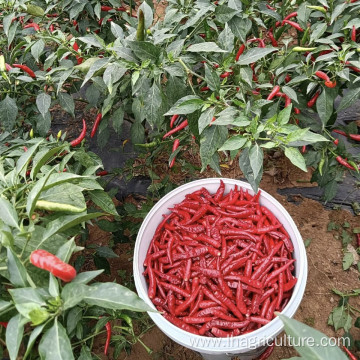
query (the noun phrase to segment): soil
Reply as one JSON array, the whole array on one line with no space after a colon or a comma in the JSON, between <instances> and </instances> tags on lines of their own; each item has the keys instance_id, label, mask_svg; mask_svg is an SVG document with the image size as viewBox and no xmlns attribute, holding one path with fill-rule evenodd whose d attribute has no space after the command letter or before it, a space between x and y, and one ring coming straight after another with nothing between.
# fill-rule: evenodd
<instances>
[{"instance_id":1,"label":"soil","mask_svg":"<svg viewBox=\"0 0 360 360\"><path fill-rule=\"evenodd\" d=\"M265 174L260 186L274 197L283 205L293 218L304 240L311 243L307 248L308 262L308 280L305 295L294 318L321 331L331 337L335 336L339 337L343 335L343 331L335 332L327 323L328 316L340 298L331 291L332 287L345 292L359 287L359 273L355 267L351 267L347 272L342 270L342 248L341 241L335 238L335 233L327 231L327 227L330 221L340 224L348 222L351 228L359 226L359 218L344 210L325 210L319 202L307 199L299 198L297 204L289 203L284 196L279 195L277 191L279 187L292 187L300 180L305 182L309 181L311 174L305 174L293 166L284 158L276 154L268 158ZM172 341L155 326L154 326L140 338L153 352L150 356L140 343L134 344L130 355L122 354L119 359L139 360L148 359L159 359L170 360L175 359L200 360L201 356L194 352L186 349ZM118 270L126 270L127 273L132 274L132 244L117 244L113 250L120 256L116 259L109 259L111 266L111 276L103 275L101 280L122 282L118 275ZM111 234L102 231L94 225L90 230L90 237L89 242L105 245L111 241ZM269 360L286 359L297 355L296 351L289 347L276 347ZM223 167L224 171L223 176L231 178L242 178L237 161L227 163L227 167ZM211 169L202 173L192 174L192 178L201 178L217 176ZM184 181L184 174L175 170L172 181L179 184ZM189 149L187 157L195 164L198 160L196 150ZM355 339L360 339L360 330L353 327L350 332ZM96 345L101 354L104 344L104 339L99 338ZM359 297L351 299L351 304L360 308L360 301ZM159 158L157 171L160 175L163 161ZM135 198L131 197L124 200L136 203Z\"/></svg>"}]
</instances>

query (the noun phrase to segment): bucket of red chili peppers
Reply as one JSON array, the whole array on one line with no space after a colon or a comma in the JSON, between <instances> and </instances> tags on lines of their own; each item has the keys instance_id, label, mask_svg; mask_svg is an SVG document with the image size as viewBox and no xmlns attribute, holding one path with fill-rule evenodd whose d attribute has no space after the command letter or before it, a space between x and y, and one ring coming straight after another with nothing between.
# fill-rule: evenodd
<instances>
[{"instance_id":1,"label":"bucket of red chili peppers","mask_svg":"<svg viewBox=\"0 0 360 360\"><path fill-rule=\"evenodd\" d=\"M282 205L269 194L261 190L255 195L248 183L232 179L221 179L212 178L194 181L177 188L162 198L147 215L138 233L134 256L134 273L135 283L139 296L159 311L149 314L158 327L169 337L183 346L198 352L206 359L226 359L236 355L245 360L266 359L274 347L273 339L284 329L281 321L274 313L278 311L289 317L293 317L304 295L307 276L307 258L302 238L292 218Z\"/></svg>"}]
</instances>

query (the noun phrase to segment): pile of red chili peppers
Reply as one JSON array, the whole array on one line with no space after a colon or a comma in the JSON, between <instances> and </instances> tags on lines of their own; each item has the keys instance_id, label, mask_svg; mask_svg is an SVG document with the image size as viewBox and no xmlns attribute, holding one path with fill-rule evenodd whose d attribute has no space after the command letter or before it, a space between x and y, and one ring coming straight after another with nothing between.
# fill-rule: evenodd
<instances>
[{"instance_id":1,"label":"pile of red chili peppers","mask_svg":"<svg viewBox=\"0 0 360 360\"><path fill-rule=\"evenodd\" d=\"M254 196L236 187L225 195L225 184L220 180L220 186L214 195L204 188L187 195L181 203L175 205L157 228L148 250L144 264L145 268L144 274L149 284L148 293L150 299L167 320L184 330L194 334L213 337L237 336L253 331L270 322L274 317L274 311L281 311L288 303L297 280L293 274L295 260L292 257L293 245L285 229L269 209L259 204L260 191Z\"/></svg>"}]
</instances>

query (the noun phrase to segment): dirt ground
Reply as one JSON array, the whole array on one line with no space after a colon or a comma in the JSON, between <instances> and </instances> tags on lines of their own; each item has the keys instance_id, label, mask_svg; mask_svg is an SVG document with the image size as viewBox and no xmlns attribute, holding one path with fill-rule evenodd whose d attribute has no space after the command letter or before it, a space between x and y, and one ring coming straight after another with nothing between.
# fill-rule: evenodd
<instances>
[{"instance_id":1,"label":"dirt ground","mask_svg":"<svg viewBox=\"0 0 360 360\"><path fill-rule=\"evenodd\" d=\"M267 170L261 183L261 188L276 198L287 210L294 220L302 236L304 241L311 241L307 248L308 262L308 278L305 295L297 312L295 318L323 332L329 336L343 336L343 331L334 332L333 328L327 325L328 316L337 303L339 299L330 289L334 288L345 292L359 287L359 273L354 266L347 271L342 270L342 251L341 240L334 238L334 233L327 231L328 223L332 221L342 224L346 221L353 227L360 225L359 218L344 210L325 210L321 204L312 200L299 198L297 205L287 202L285 198L277 193L277 188L295 186L300 179L302 186L310 179L310 175L299 171L281 157L277 159L271 158L267 159ZM141 340L154 352L150 356L140 343L133 346L131 354L122 356L119 358L132 360L159 359L169 360L176 359L193 360L202 359L199 355L174 343L155 326L142 336ZM121 257L117 259L110 259L113 279L118 269L124 269L131 273L132 269L132 253L130 244L117 244L114 251ZM285 359L298 355L294 349L287 347L277 347L269 360ZM106 245L110 235L93 226L90 230L90 242L95 241L99 244ZM230 164L222 176L240 179L241 175L237 164ZM352 328L351 333L354 339L360 339L360 329ZM210 170L202 174L196 174L200 177L212 177L216 175ZM352 304L360 308L360 301L358 296ZM105 275L103 280L110 280ZM187 156L192 157L191 150ZM99 340L99 347L103 346ZM173 179L176 183L176 174Z\"/></svg>"}]
</instances>

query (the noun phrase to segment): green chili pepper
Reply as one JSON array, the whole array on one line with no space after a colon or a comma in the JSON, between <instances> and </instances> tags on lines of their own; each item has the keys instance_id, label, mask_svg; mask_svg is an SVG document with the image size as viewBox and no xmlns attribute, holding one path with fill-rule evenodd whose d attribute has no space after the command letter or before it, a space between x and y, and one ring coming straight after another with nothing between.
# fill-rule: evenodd
<instances>
[{"instance_id":1,"label":"green chili pepper","mask_svg":"<svg viewBox=\"0 0 360 360\"><path fill-rule=\"evenodd\" d=\"M327 11L324 7L318 6L309 6L308 4L307 8L319 11L325 14Z\"/></svg>"},{"instance_id":2,"label":"green chili pepper","mask_svg":"<svg viewBox=\"0 0 360 360\"><path fill-rule=\"evenodd\" d=\"M295 47L291 50L294 52L310 52L316 50L316 47L309 48L303 47Z\"/></svg>"},{"instance_id":3,"label":"green chili pepper","mask_svg":"<svg viewBox=\"0 0 360 360\"><path fill-rule=\"evenodd\" d=\"M80 213L86 210L86 207L82 208L76 207L72 205L68 204L61 203L48 201L42 200L38 200L35 207L38 209L50 211L57 211L75 213Z\"/></svg>"},{"instance_id":4,"label":"green chili pepper","mask_svg":"<svg viewBox=\"0 0 360 360\"><path fill-rule=\"evenodd\" d=\"M136 35L136 40L139 41L144 41L145 37L145 23L144 14L142 10L140 8L139 12L138 25Z\"/></svg>"},{"instance_id":5,"label":"green chili pepper","mask_svg":"<svg viewBox=\"0 0 360 360\"><path fill-rule=\"evenodd\" d=\"M5 59L3 55L1 55L0 58L0 72L5 72L6 70Z\"/></svg>"},{"instance_id":6,"label":"green chili pepper","mask_svg":"<svg viewBox=\"0 0 360 360\"><path fill-rule=\"evenodd\" d=\"M322 172L324 164L325 164L325 159L323 156L320 161L318 169L321 176L323 175L323 172Z\"/></svg>"},{"instance_id":7,"label":"green chili pepper","mask_svg":"<svg viewBox=\"0 0 360 360\"><path fill-rule=\"evenodd\" d=\"M300 43L302 44L300 45L304 45L308 39L309 37L310 27L307 27L302 38Z\"/></svg>"}]
</instances>

